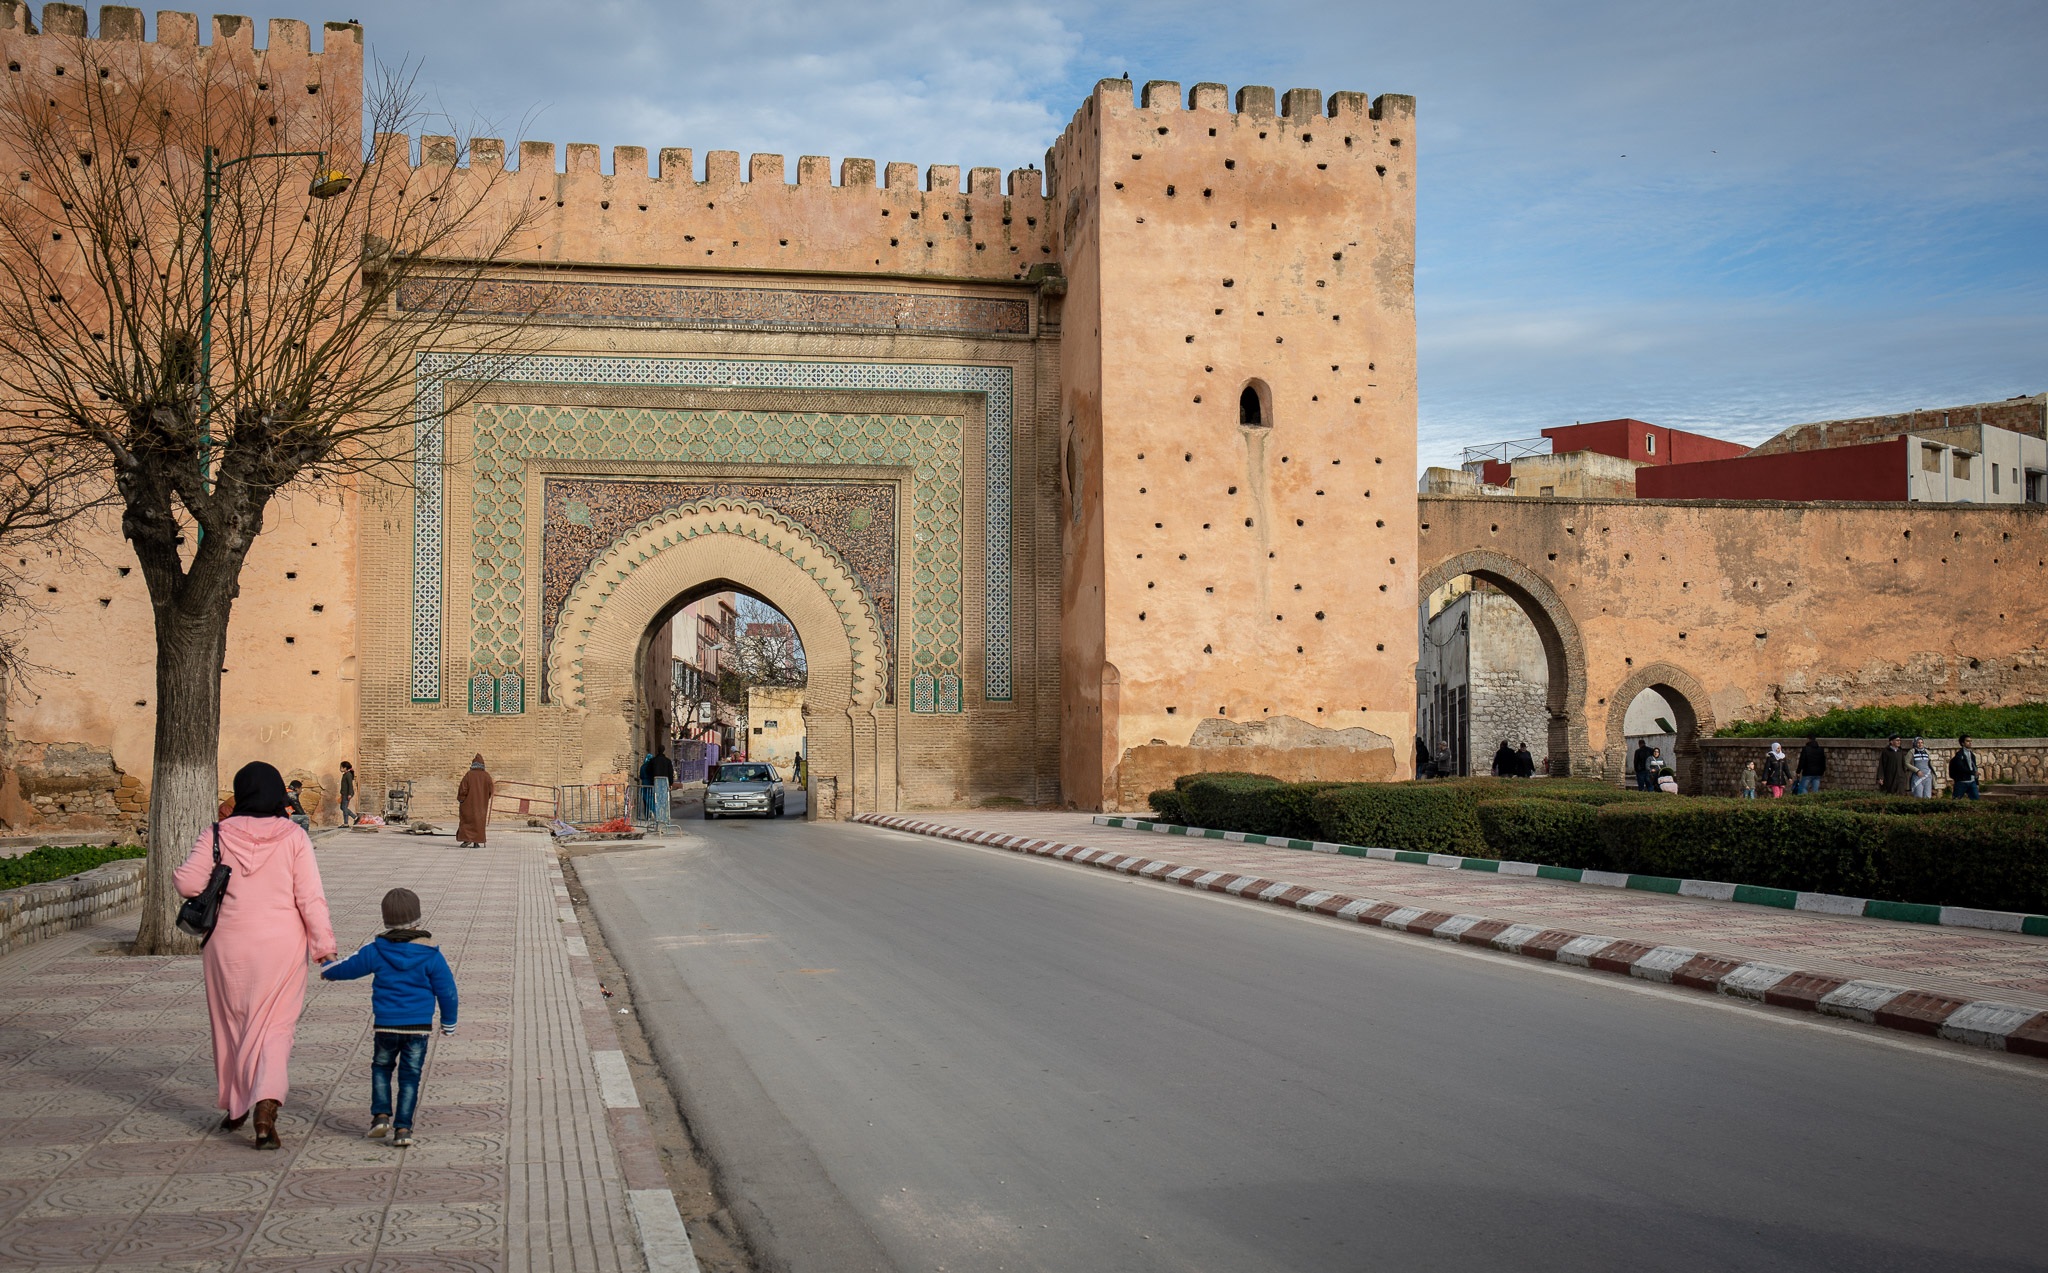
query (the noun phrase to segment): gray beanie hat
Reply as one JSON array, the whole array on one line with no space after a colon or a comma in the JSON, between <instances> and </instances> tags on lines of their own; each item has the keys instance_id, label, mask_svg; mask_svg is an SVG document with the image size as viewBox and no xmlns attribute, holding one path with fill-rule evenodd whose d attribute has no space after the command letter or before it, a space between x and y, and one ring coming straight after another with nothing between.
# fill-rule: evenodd
<instances>
[{"instance_id":1,"label":"gray beanie hat","mask_svg":"<svg viewBox=\"0 0 2048 1273\"><path fill-rule=\"evenodd\" d=\"M421 916L421 905L417 896L410 890L403 888L393 888L382 898L382 917L386 928L397 928L417 923Z\"/></svg>"}]
</instances>

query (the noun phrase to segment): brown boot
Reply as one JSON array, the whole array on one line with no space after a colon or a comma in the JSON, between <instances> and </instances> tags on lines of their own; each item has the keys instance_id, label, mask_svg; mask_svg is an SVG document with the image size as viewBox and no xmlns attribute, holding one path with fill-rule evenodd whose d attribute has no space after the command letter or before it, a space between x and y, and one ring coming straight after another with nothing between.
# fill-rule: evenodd
<instances>
[{"instance_id":1,"label":"brown boot","mask_svg":"<svg viewBox=\"0 0 2048 1273\"><path fill-rule=\"evenodd\" d=\"M275 1150L281 1147L275 1126L276 1118L281 1102L274 1099L264 1099L257 1102L254 1108L254 1128L255 1134L254 1147L260 1150Z\"/></svg>"},{"instance_id":2,"label":"brown boot","mask_svg":"<svg viewBox=\"0 0 2048 1273\"><path fill-rule=\"evenodd\" d=\"M225 1115L219 1125L220 1130L231 1131L239 1130L248 1117L246 1111L242 1116Z\"/></svg>"}]
</instances>

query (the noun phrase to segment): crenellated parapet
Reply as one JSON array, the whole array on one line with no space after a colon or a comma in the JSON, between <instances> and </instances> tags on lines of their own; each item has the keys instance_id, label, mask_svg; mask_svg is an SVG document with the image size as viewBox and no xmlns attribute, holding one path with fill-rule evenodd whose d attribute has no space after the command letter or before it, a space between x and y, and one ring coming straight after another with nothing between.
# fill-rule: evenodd
<instances>
[{"instance_id":1,"label":"crenellated parapet","mask_svg":"<svg viewBox=\"0 0 2048 1273\"><path fill-rule=\"evenodd\" d=\"M805 155L792 168L785 155L714 150L705 154L701 178L690 148L659 148L650 171L648 148L615 145L607 172L600 146L520 141L515 157L502 139L426 136L418 140L392 133L375 139L379 162L456 168L455 180L491 184L487 198L506 208L540 205L530 244L516 258L539 262L687 269L734 269L930 276L1015 281L1057 256L1038 169L974 168L933 164L921 175L915 165L854 158L839 160L836 182L830 157Z\"/></svg>"},{"instance_id":2,"label":"crenellated parapet","mask_svg":"<svg viewBox=\"0 0 2048 1273\"><path fill-rule=\"evenodd\" d=\"M181 70L194 79L254 91L274 106L279 136L287 143L324 137L330 146L339 138L353 152L359 139L363 89L363 32L356 22L327 22L323 29L321 50L314 51L309 25L295 19L270 19L264 48L255 47L256 21L244 16L213 15L207 43L201 43L201 21L194 12L156 11L154 40L147 38L143 10L122 6L101 6L95 34L83 5L45 3L39 24L29 4L0 0L0 49L8 76L35 76L50 82L95 71L103 76Z\"/></svg>"},{"instance_id":3,"label":"crenellated parapet","mask_svg":"<svg viewBox=\"0 0 2048 1273\"><path fill-rule=\"evenodd\" d=\"M1226 84L1195 83L1184 95L1179 81L1153 80L1138 88L1130 79L1101 79L1047 154L1048 197L1058 197L1100 135L1103 121L1113 115L1124 122L1152 128L1156 136L1214 141L1221 148L1240 148L1251 142L1286 143L1241 154L1247 168L1276 162L1295 169L1307 164L1327 172L1338 164L1371 167L1376 175L1412 187L1413 152L1405 133L1411 132L1416 102L1412 96L1391 93L1372 98L1360 91L1336 91L1326 96L1318 89L1294 88L1278 94L1269 86L1242 86L1233 98Z\"/></svg>"}]
</instances>

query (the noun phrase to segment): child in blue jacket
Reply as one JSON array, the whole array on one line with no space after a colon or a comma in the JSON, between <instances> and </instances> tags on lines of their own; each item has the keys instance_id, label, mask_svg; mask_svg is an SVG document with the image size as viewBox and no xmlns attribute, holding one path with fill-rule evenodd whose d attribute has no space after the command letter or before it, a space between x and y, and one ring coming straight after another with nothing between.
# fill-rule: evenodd
<instances>
[{"instance_id":1,"label":"child in blue jacket","mask_svg":"<svg viewBox=\"0 0 2048 1273\"><path fill-rule=\"evenodd\" d=\"M421 944L432 933L413 927L421 918L421 902L412 891L401 888L390 890L382 900L382 917L388 929L347 959L324 966L321 976L330 981L374 977L372 997L374 1045L371 1082L372 1125L366 1135L379 1139L390 1133L393 1146L406 1147L413 1143L411 1126L417 1103L419 1082L438 1001L443 1036L455 1033L458 1011L457 991L450 967L438 948ZM395 1110L391 1085L394 1068L398 1081Z\"/></svg>"}]
</instances>

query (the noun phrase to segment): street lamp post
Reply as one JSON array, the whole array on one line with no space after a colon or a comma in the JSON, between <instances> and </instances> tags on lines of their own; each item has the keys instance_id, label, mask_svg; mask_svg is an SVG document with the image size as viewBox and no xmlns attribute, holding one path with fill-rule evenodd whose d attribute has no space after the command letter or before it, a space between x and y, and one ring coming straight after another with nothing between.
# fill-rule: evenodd
<instances>
[{"instance_id":1,"label":"street lamp post","mask_svg":"<svg viewBox=\"0 0 2048 1273\"><path fill-rule=\"evenodd\" d=\"M204 152L202 231L202 270L199 413L201 426L200 455L203 488L210 490L210 378L212 287L211 254L214 209L221 176L226 168L257 159L303 157L313 157L320 161L320 167L307 191L315 199L328 199L344 192L350 184L350 178L340 172L326 169L327 152L270 152L246 155L223 163L217 161L218 150L208 145Z\"/></svg>"}]
</instances>

